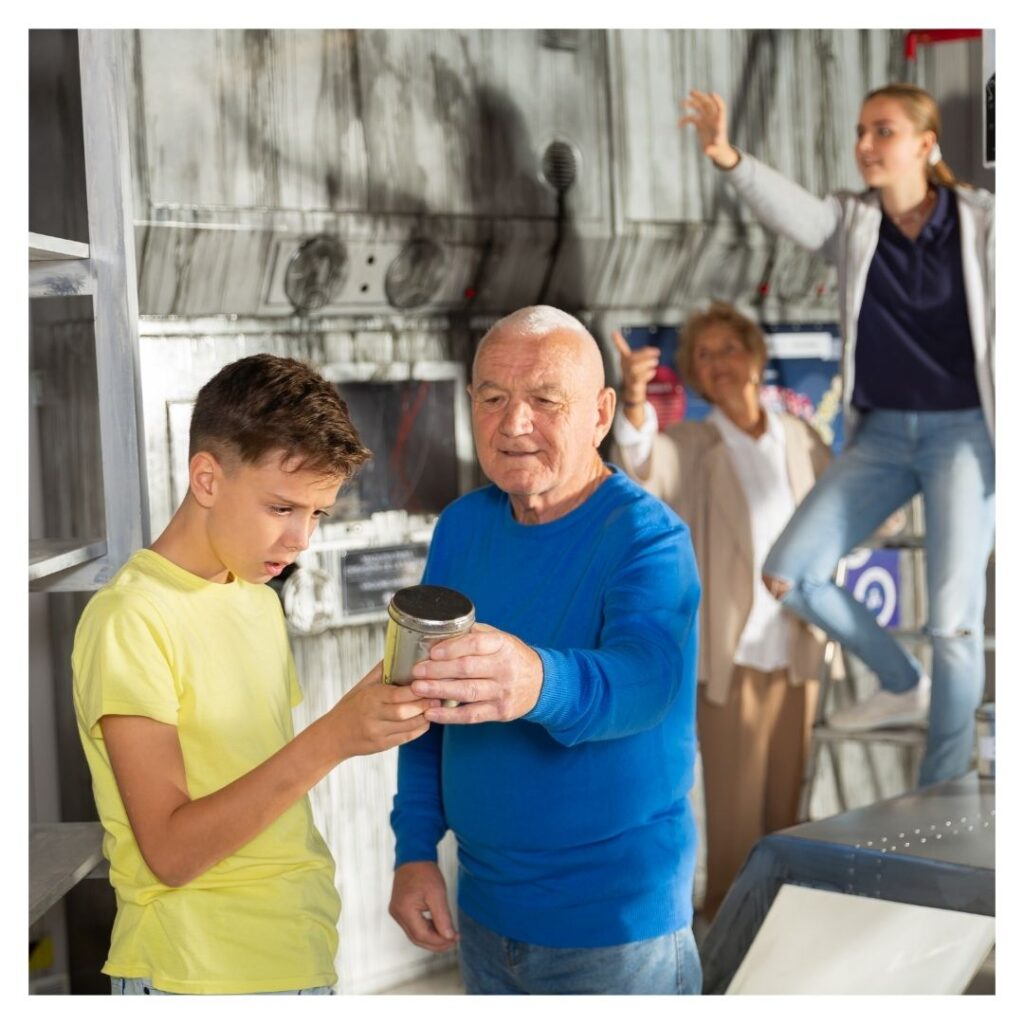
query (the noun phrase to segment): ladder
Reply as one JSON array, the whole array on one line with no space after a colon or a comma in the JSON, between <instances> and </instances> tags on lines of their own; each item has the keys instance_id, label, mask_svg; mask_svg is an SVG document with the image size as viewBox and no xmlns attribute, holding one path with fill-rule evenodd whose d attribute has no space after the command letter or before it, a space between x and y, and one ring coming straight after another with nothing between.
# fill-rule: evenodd
<instances>
[{"instance_id":1,"label":"ladder","mask_svg":"<svg viewBox=\"0 0 1024 1024\"><path fill-rule=\"evenodd\" d=\"M889 797L883 790L876 754L879 745L897 746L906 752L905 770L909 788L914 788L927 737L926 729L917 726L879 729L861 732L848 732L832 729L827 723L826 710L834 685L842 686L844 703L852 703L855 699L848 656L837 641L828 640L819 676L819 690L798 805L798 821L808 821L811 796L817 773L818 759L823 748L827 752L841 812L851 808L838 749L839 744L859 744L863 749L874 801ZM903 643L924 648L930 645L930 639L923 629L926 621L925 528L922 498L918 494L907 506L907 525L905 531L892 536L876 535L858 547L904 551L910 556L910 587L905 589L916 625L910 628L894 628L889 632ZM839 562L834 578L838 586L845 585L848 569L846 558ZM995 634L986 632L984 639L985 651L995 651ZM836 678L837 658L844 667L843 678Z\"/></svg>"},{"instance_id":2,"label":"ladder","mask_svg":"<svg viewBox=\"0 0 1024 1024\"><path fill-rule=\"evenodd\" d=\"M849 732L833 729L828 725L826 709L834 687L841 686L844 704L852 703L856 698L849 659L839 643L830 638L823 655L816 706L798 805L798 821L808 821L811 795L817 774L818 759L823 748L827 752L841 812L850 809L851 804L846 787L842 763L837 748L840 743L858 743L863 749L874 801L885 798L876 754L879 743L899 747L906 751L905 771L911 780L916 779L926 740L926 730L918 726L880 729L861 732ZM889 631L904 643L923 646L929 642L923 629L926 589L924 559L923 513L919 496L909 504L908 531L895 536L875 536L858 547L906 551L911 555L911 583L909 590L914 617L919 624L916 628L897 628ZM842 558L833 579L840 588L845 585L848 572L847 558ZM842 678L836 678L837 658L844 668Z\"/></svg>"}]
</instances>

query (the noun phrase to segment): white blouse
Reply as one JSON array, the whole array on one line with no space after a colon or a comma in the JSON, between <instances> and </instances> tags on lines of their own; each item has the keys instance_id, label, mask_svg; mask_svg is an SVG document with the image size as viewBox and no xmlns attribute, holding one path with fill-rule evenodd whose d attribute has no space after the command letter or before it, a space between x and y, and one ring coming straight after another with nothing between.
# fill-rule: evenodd
<instances>
[{"instance_id":1,"label":"white blouse","mask_svg":"<svg viewBox=\"0 0 1024 1024\"><path fill-rule=\"evenodd\" d=\"M753 553L753 603L734 656L734 662L764 672L778 671L788 666L791 624L780 603L772 597L761 580L761 567L772 545L793 514L795 503L787 469L784 431L779 416L765 409L767 429L760 438L755 439L735 425L718 407L713 407L708 419L718 428L747 501ZM657 418L653 407L648 401L643 425L637 430L619 410L614 420L613 433L624 459L629 459L631 469L641 467L649 460L657 430Z\"/></svg>"}]
</instances>

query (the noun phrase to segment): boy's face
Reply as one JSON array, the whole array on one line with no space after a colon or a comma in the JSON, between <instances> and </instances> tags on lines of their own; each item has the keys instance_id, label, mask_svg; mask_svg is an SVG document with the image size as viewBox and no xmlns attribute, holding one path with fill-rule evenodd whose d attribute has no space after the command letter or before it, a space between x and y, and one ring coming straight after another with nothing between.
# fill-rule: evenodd
<instances>
[{"instance_id":1,"label":"boy's face","mask_svg":"<svg viewBox=\"0 0 1024 1024\"><path fill-rule=\"evenodd\" d=\"M236 459L214 460L212 501L207 502L207 534L215 565L223 566L225 580L228 572L250 582L265 583L282 572L306 548L319 520L327 515L336 498L344 477L301 468L301 458L285 461L282 450L269 453L259 463L246 463Z\"/></svg>"}]
</instances>

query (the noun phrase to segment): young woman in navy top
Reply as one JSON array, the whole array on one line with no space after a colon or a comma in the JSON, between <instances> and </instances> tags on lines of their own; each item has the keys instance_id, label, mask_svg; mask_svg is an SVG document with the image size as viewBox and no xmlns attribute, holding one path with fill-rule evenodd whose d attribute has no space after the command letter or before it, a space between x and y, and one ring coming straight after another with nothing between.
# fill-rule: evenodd
<instances>
[{"instance_id":1,"label":"young woman in navy top","mask_svg":"<svg viewBox=\"0 0 1024 1024\"><path fill-rule=\"evenodd\" d=\"M994 196L958 182L940 155L940 116L933 97L914 86L898 84L875 90L864 99L858 120L855 157L867 189L816 197L728 142L726 105L719 95L692 90L680 123L695 125L703 150L764 224L837 265L843 349L844 450L805 498L767 556L763 568L766 585L793 612L825 629L878 675L882 687L865 701L830 716L832 726L853 731L927 721L928 739L918 783L925 786L964 774L971 766L974 742L973 714L984 690L983 621L987 565L994 539ZM870 611L831 579L838 561L918 492L923 495L926 532L928 625L932 656L931 673L878 624Z\"/></svg>"}]
</instances>

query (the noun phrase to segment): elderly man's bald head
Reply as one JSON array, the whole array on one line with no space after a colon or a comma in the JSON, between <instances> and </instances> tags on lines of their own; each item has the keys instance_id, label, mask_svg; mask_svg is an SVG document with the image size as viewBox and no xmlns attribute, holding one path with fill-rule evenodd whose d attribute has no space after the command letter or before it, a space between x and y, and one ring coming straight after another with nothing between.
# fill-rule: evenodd
<instances>
[{"instance_id":1,"label":"elderly man's bald head","mask_svg":"<svg viewBox=\"0 0 1024 1024\"><path fill-rule=\"evenodd\" d=\"M509 495L516 520L526 523L543 523L566 514L584 500L612 472L603 463L597 450L610 427L615 405L614 391L604 385L604 367L596 341L576 318L552 307L537 306L524 308L498 321L482 339L476 354L470 388L474 437L481 466L488 478Z\"/></svg>"},{"instance_id":2,"label":"elderly man's bald head","mask_svg":"<svg viewBox=\"0 0 1024 1024\"><path fill-rule=\"evenodd\" d=\"M580 377L597 390L605 386L604 365L597 342L584 325L572 315L554 307L546 305L536 305L522 308L498 320L485 334L479 344L474 358L473 371L475 379L481 355L487 347L497 341L517 340L529 343L549 342L571 347Z\"/></svg>"}]
</instances>

